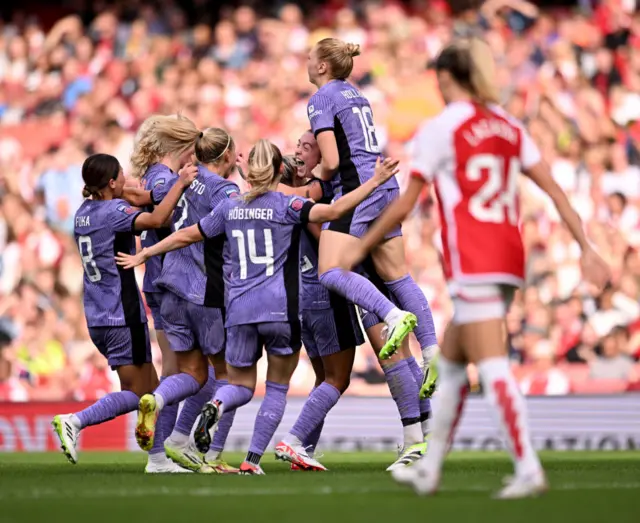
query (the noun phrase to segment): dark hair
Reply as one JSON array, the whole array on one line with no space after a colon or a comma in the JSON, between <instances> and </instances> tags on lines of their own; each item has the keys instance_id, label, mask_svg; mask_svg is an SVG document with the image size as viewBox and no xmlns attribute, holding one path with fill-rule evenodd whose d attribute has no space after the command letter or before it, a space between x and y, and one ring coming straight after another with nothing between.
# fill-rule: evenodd
<instances>
[{"instance_id":1,"label":"dark hair","mask_svg":"<svg viewBox=\"0 0 640 523\"><path fill-rule=\"evenodd\" d=\"M470 10L479 10L482 4L482 0L449 0L449 5L452 15L455 16L462 14Z\"/></svg>"},{"instance_id":2,"label":"dark hair","mask_svg":"<svg viewBox=\"0 0 640 523\"><path fill-rule=\"evenodd\" d=\"M84 162L82 168L82 176L85 183L83 190L83 195L86 199L91 196L95 197L99 197L101 189L105 188L108 184L110 180L114 180L118 177L121 167L118 161L114 156L106 154L99 153L89 156Z\"/></svg>"},{"instance_id":3,"label":"dark hair","mask_svg":"<svg viewBox=\"0 0 640 523\"><path fill-rule=\"evenodd\" d=\"M304 163L299 159L292 155L287 155L282 158L283 169L280 183L289 186L294 186L294 181L297 175L297 169Z\"/></svg>"}]
</instances>

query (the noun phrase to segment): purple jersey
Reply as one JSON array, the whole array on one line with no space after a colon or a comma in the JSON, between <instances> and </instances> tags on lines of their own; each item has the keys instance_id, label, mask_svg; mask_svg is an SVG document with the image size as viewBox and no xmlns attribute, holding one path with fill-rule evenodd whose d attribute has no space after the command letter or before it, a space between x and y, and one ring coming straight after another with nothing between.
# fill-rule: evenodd
<instances>
[{"instance_id":1,"label":"purple jersey","mask_svg":"<svg viewBox=\"0 0 640 523\"><path fill-rule=\"evenodd\" d=\"M268 192L247 203L239 199L231 199L224 202L200 222L199 226L204 238L226 237L228 248L229 280L227 286L228 298L226 320L226 327L244 324L270 322L299 322L299 240L302 226L306 224L313 203L302 198L287 196L277 192Z\"/></svg>"},{"instance_id":2,"label":"purple jersey","mask_svg":"<svg viewBox=\"0 0 640 523\"><path fill-rule=\"evenodd\" d=\"M214 238L192 244L182 249L167 253L164 260L160 277L155 281L156 285L172 292L187 301L200 305L220 308L224 307L223 256L224 238ZM198 175L182 196L173 215L173 227L175 231L196 224L224 201L228 201L231 197L239 195L239 189L237 185L208 170L202 166L198 166Z\"/></svg>"},{"instance_id":3,"label":"purple jersey","mask_svg":"<svg viewBox=\"0 0 640 523\"><path fill-rule=\"evenodd\" d=\"M318 273L318 241L309 230L304 230L301 236L300 249L301 295L300 296L300 310L316 310L331 308L329 290L319 282ZM319 203L330 204L333 196L333 192L327 183L322 182L323 196Z\"/></svg>"},{"instance_id":4,"label":"purple jersey","mask_svg":"<svg viewBox=\"0 0 640 523\"><path fill-rule=\"evenodd\" d=\"M84 306L88 327L128 326L146 323L147 319L133 269L126 270L116 265L115 258L116 253L121 252L135 254L134 223L140 213L123 200L115 199L103 201L86 199L75 214L75 237L84 269Z\"/></svg>"},{"instance_id":5,"label":"purple jersey","mask_svg":"<svg viewBox=\"0 0 640 523\"><path fill-rule=\"evenodd\" d=\"M339 169L333 180L334 188L337 196L350 192L372 177L377 159L380 155L380 149L376 137L372 111L368 101L358 89L345 80L333 80L321 87L310 99L308 105L308 115L312 130L316 137L323 131L329 130L334 131L339 154ZM399 188L395 176L378 188L376 191Z\"/></svg>"},{"instance_id":6,"label":"purple jersey","mask_svg":"<svg viewBox=\"0 0 640 523\"><path fill-rule=\"evenodd\" d=\"M159 204L177 181L178 177L171 169L163 164L157 163L147 169L142 179L143 187L146 191L151 191L151 195L153 204L144 209L148 212L153 212L155 205ZM154 256L148 259L145 264L145 273L143 283L143 292L159 292L154 282L160 275L164 256L160 256ZM143 248L151 247L169 235L172 231L167 227L165 228L153 229L145 231L141 234L141 243Z\"/></svg>"}]
</instances>

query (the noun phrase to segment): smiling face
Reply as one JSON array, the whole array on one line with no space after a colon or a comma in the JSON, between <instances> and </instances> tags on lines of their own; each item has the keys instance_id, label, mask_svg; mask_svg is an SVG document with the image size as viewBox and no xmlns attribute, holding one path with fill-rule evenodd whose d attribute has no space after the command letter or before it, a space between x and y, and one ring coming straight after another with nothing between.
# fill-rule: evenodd
<instances>
[{"instance_id":1,"label":"smiling face","mask_svg":"<svg viewBox=\"0 0 640 523\"><path fill-rule=\"evenodd\" d=\"M298 174L304 176L309 176L313 170L320 162L321 158L320 151L316 139L311 131L307 131L299 138L295 153L296 158L300 159L304 163L303 172Z\"/></svg>"}]
</instances>

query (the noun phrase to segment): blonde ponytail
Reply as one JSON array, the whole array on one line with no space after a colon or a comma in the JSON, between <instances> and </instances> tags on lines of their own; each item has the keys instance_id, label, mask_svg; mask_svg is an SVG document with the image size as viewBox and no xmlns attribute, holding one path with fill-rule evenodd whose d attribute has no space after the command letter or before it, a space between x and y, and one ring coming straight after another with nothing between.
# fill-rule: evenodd
<instances>
[{"instance_id":1,"label":"blonde ponytail","mask_svg":"<svg viewBox=\"0 0 640 523\"><path fill-rule=\"evenodd\" d=\"M145 120L138 131L134 143L134 151L131 156L132 176L136 178L141 178L150 166L161 161L163 157L172 154L179 156L188 149L194 146L200 132L192 121L182 115L153 115Z\"/></svg>"},{"instance_id":2,"label":"blonde ponytail","mask_svg":"<svg viewBox=\"0 0 640 523\"><path fill-rule=\"evenodd\" d=\"M280 168L282 164L282 157L281 153L277 147L267 140L261 138L252 149L248 158L248 170L246 174L246 180L251 186L250 190L243 195L244 202L249 203L262 194L267 192L280 172Z\"/></svg>"},{"instance_id":3,"label":"blonde ponytail","mask_svg":"<svg viewBox=\"0 0 640 523\"><path fill-rule=\"evenodd\" d=\"M494 58L490 48L486 41L475 36L469 39L468 47L469 57L469 69L470 82L474 95L478 101L484 104L500 104L500 99L499 90L495 82L497 74Z\"/></svg>"}]
</instances>

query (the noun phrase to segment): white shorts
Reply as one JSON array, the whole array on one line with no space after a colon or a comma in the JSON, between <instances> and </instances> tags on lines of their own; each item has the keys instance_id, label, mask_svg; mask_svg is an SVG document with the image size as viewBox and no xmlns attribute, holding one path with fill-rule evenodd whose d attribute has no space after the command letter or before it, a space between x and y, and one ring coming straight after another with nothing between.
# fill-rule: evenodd
<instances>
[{"instance_id":1,"label":"white shorts","mask_svg":"<svg viewBox=\"0 0 640 523\"><path fill-rule=\"evenodd\" d=\"M456 325L472 323L496 319L504 319L513 300L516 287L503 284L479 284L475 285L450 283L449 287L454 308L452 323Z\"/></svg>"}]
</instances>

